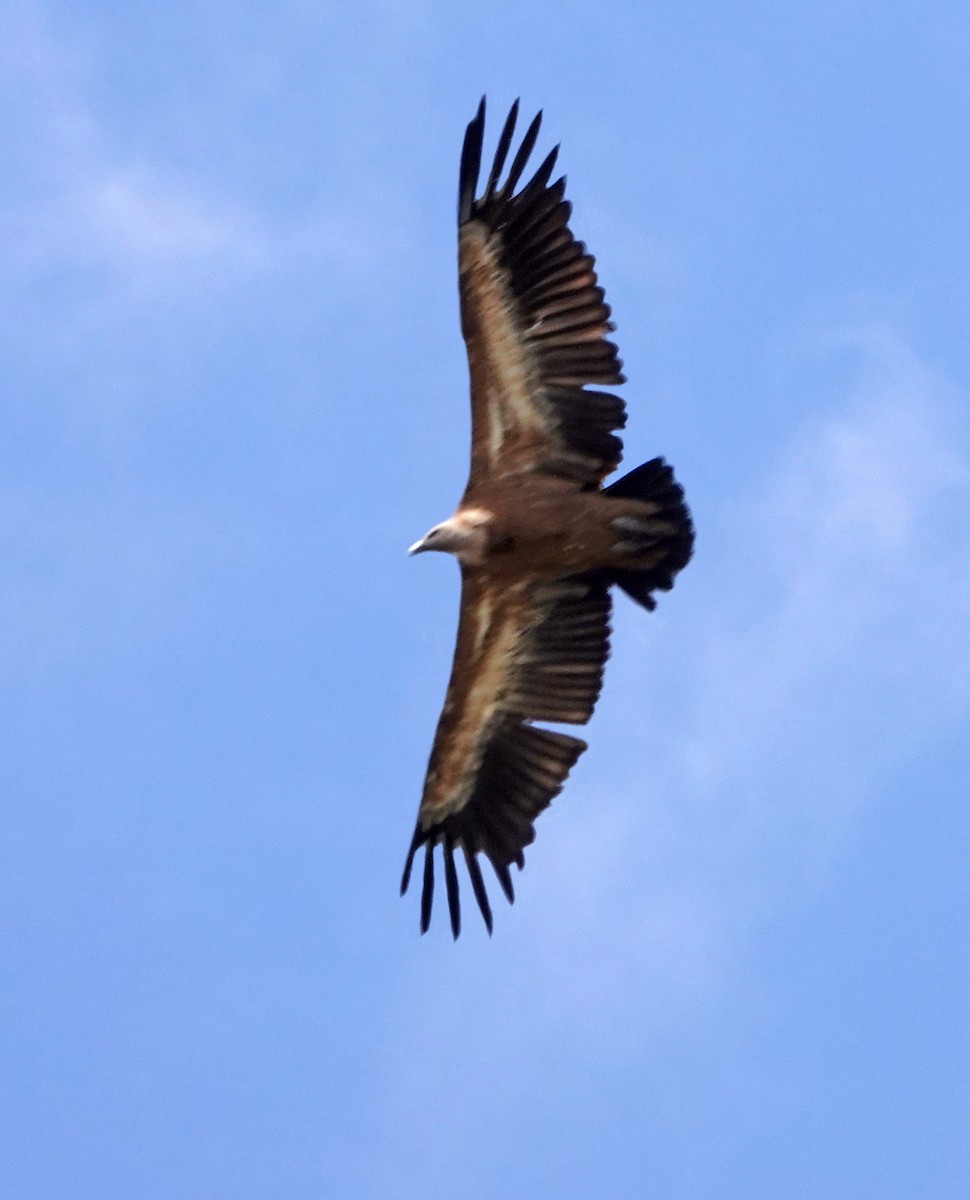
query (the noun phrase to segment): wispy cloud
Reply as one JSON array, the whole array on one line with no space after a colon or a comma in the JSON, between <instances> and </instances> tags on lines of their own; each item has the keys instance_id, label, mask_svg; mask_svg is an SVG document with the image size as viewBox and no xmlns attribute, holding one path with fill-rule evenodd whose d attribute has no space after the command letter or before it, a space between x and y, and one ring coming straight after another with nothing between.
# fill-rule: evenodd
<instances>
[{"instance_id":1,"label":"wispy cloud","mask_svg":"<svg viewBox=\"0 0 970 1200\"><path fill-rule=\"evenodd\" d=\"M303 202L274 206L250 179L248 190L217 157L188 167L177 152L179 115L145 107L145 128L124 137L125 121L100 118L110 46L81 21L64 21L55 5L0 2L0 154L7 166L0 188L0 350L6 370L7 452L17 458L0 491L0 534L6 549L0 603L5 618L0 657L20 675L93 647L176 619L175 610L190 603L198 563L222 547L249 547L255 515L181 479L152 477L153 439L180 438L179 410L217 356L198 352L198 342L224 332L221 364L237 361L253 325L298 327L300 296L311 295L316 322L329 305L346 312L350 280L366 291L369 272L386 270L388 256L371 218L348 194L327 194L307 186ZM198 453L221 398L207 378L193 445L181 460ZM105 612L143 614L130 622L105 620ZM171 409L176 428L159 426L159 410ZM291 372L298 371L292 346L280 352ZM346 128L346 146L355 148L360 129ZM315 377L312 405L321 405ZM199 105L199 120L214 118Z\"/></svg>"},{"instance_id":2,"label":"wispy cloud","mask_svg":"<svg viewBox=\"0 0 970 1200\"><path fill-rule=\"evenodd\" d=\"M919 680L929 668L935 689L942 681L961 682L952 667L950 621L970 603L964 567L970 555L970 529L965 518L970 463L953 416L960 402L954 389L911 353L900 338L884 327L846 328L821 339L831 350L852 350L857 372L846 397L797 433L757 493L728 506L717 535L721 569L731 571L719 591L727 612L710 616L718 635L705 664L691 758L698 783L715 782L740 769L764 768L764 749L813 738L834 748L813 762L821 772L831 760L852 769L851 743L870 728L891 697L894 706L883 717L899 719L924 689Z\"/></svg>"},{"instance_id":3,"label":"wispy cloud","mask_svg":"<svg viewBox=\"0 0 970 1200\"><path fill-rule=\"evenodd\" d=\"M666 887L676 910L686 894L694 925L684 944L708 947L693 960L697 984L717 986L720 963L734 960L749 930L781 909L802 901L848 844L853 827L902 763L969 715L970 685L962 666L970 650L970 453L957 416L967 399L915 355L900 336L885 326L860 324L817 336L816 352L848 354L853 365L844 390L795 433L751 492L719 504L720 524L703 532L693 585L667 603L690 605L675 623L694 645L686 661L674 662L669 635L631 655L624 646L614 665L623 696L634 695L638 678L654 678L663 696L666 673L688 672L688 685L671 679L669 693L680 698L672 712L656 701L642 721L639 740L662 749L636 799L612 804L633 828L601 876L603 915L631 910L629 935L664 914ZM615 917L602 923L624 950L683 984L687 958L673 938L668 964L641 937L617 935ZM649 860L630 869L630 845L648 847Z\"/></svg>"},{"instance_id":4,"label":"wispy cloud","mask_svg":"<svg viewBox=\"0 0 970 1200\"><path fill-rule=\"evenodd\" d=\"M244 259L255 259L259 253L259 243L251 221L243 214L207 206L204 200L189 193L169 191L142 173L130 169L98 177L85 191L81 210L92 231L105 246L120 254L158 261L185 258L210 258L231 255Z\"/></svg>"},{"instance_id":5,"label":"wispy cloud","mask_svg":"<svg viewBox=\"0 0 970 1200\"><path fill-rule=\"evenodd\" d=\"M318 305L345 303L348 295L373 293L375 279L406 272L415 236L415 215L394 166L375 159L381 152L382 108L358 104L356 125L337 115L327 124L313 183L300 176L301 201L283 203L275 192L234 178L231 158L187 165L177 150L166 154L167 122L178 144L178 116L162 111L146 114L152 136L126 140L99 118L95 103L104 49L95 38L85 39L81 24L67 32L41 3L0 6L0 145L9 168L5 187L0 188L0 256L7 279L18 281L7 300L14 314L25 283L43 282L51 269L84 272L77 318L86 329L92 319L110 323L118 306L127 309L140 294L173 299L177 305L251 273L299 275L310 270L322 283L316 290ZM382 35L397 49L426 17L421 7L389 5ZM227 122L215 142L243 139L246 132ZM394 221L388 220L388 194L395 194ZM238 68L240 87L250 65L243 59ZM253 53L264 65L265 51Z\"/></svg>"},{"instance_id":6,"label":"wispy cloud","mask_svg":"<svg viewBox=\"0 0 970 1200\"><path fill-rule=\"evenodd\" d=\"M9 190L0 207L0 249L9 262L31 271L50 261L90 266L94 261L131 273L148 268L173 272L204 260L210 270L214 261L251 263L260 251L260 236L254 216L218 193L210 180L179 178L164 162L134 157L110 142L86 99L85 84L90 66L84 52L58 35L42 7L30 4L2 12L4 50L0 59L0 82L8 99L1 135L18 163L18 186Z\"/></svg>"}]
</instances>

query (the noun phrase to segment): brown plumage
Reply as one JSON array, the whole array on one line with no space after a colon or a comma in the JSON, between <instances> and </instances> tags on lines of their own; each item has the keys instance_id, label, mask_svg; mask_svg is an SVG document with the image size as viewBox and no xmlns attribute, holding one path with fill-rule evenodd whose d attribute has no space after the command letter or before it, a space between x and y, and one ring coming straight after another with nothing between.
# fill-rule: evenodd
<instances>
[{"instance_id":1,"label":"brown plumage","mask_svg":"<svg viewBox=\"0 0 970 1200\"><path fill-rule=\"evenodd\" d=\"M454 853L461 850L479 908L490 933L493 918L477 855L488 858L509 901L514 897L510 866L524 866L523 848L534 840L534 819L549 805L587 744L576 738L537 726L536 721L583 724L592 716L609 650L610 586L616 583L645 608L654 608L653 590L667 590L692 553L693 529L680 486L663 460L655 459L604 489L601 482L620 462L625 408L617 396L587 387L624 383L616 347L606 336L614 327L589 253L570 231L564 177L549 184L559 148L552 150L529 181L518 188L539 132L541 113L532 121L502 180L516 125L518 101L505 122L483 193L477 197L485 117L485 99L466 132L460 167L458 218L461 317L471 376L472 448L469 482L456 512L411 549L455 552L462 568L461 610L454 663L400 890L407 891L416 852L425 846L420 929L428 929L434 893L434 849L441 844L453 936L460 932L459 882Z\"/></svg>"}]
</instances>

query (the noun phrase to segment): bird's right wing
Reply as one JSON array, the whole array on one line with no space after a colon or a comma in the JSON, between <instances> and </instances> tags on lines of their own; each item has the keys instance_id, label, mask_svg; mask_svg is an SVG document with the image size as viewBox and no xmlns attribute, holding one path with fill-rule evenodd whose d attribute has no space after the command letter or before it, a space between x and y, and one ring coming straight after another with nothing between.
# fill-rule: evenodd
<instances>
[{"instance_id":1,"label":"bird's right wing","mask_svg":"<svg viewBox=\"0 0 970 1200\"><path fill-rule=\"evenodd\" d=\"M492 925L490 906L476 855L487 856L510 903L514 896L509 866L524 864L523 848L534 840L533 821L561 790L569 771L585 747L584 741L531 724L538 720L580 724L589 720L600 691L604 664L609 652L610 597L607 583L595 575L572 577L549 583L496 581L482 568L464 568L457 646L447 695L434 742L416 828L408 854L401 889L406 891L417 849L426 846L421 917L422 933L429 927L434 887L433 847L442 843L451 923L456 938L460 928L459 890L453 851L463 850L475 897L490 932Z\"/></svg>"}]
</instances>

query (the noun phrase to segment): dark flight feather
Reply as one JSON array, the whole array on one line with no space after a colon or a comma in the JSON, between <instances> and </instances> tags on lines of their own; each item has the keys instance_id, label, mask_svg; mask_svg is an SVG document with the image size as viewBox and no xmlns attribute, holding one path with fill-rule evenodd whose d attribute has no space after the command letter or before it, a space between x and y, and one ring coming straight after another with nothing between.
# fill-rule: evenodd
<instances>
[{"instance_id":1,"label":"dark flight feather","mask_svg":"<svg viewBox=\"0 0 970 1200\"><path fill-rule=\"evenodd\" d=\"M445 837L443 847L447 894L451 927L454 939L458 938L461 928L459 890L458 878L454 861L454 846L451 837Z\"/></svg>"},{"instance_id":2,"label":"dark flight feather","mask_svg":"<svg viewBox=\"0 0 970 1200\"><path fill-rule=\"evenodd\" d=\"M485 98L482 97L476 117L467 127L460 164L458 216L459 224L471 218L474 200L474 194L480 169L485 115Z\"/></svg>"},{"instance_id":3,"label":"dark flight feather","mask_svg":"<svg viewBox=\"0 0 970 1200\"><path fill-rule=\"evenodd\" d=\"M500 193L503 199L509 197L516 186L536 143L542 119L541 110L531 122L520 146L513 159L506 182L502 187ZM484 128L484 111L482 111L482 125Z\"/></svg>"},{"instance_id":4,"label":"dark flight feather","mask_svg":"<svg viewBox=\"0 0 970 1200\"><path fill-rule=\"evenodd\" d=\"M434 890L434 867L433 860L434 842L428 841L426 845L421 906L421 932L425 933L429 927L433 902Z\"/></svg>"},{"instance_id":5,"label":"dark flight feather","mask_svg":"<svg viewBox=\"0 0 970 1200\"><path fill-rule=\"evenodd\" d=\"M519 108L519 99L517 98L512 105L501 133L483 198L483 203L487 203L493 198L499 177L503 169L514 132ZM477 181L477 168L472 186L473 192ZM482 120L482 131L483 133L484 120Z\"/></svg>"}]
</instances>

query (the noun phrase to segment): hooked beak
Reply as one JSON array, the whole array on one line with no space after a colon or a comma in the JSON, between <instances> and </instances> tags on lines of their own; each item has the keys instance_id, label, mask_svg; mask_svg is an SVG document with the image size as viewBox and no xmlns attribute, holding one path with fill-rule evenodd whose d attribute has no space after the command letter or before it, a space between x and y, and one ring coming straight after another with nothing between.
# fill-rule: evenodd
<instances>
[{"instance_id":1,"label":"hooked beak","mask_svg":"<svg viewBox=\"0 0 970 1200\"><path fill-rule=\"evenodd\" d=\"M426 542L426 538L421 538L408 549L408 555L412 556L427 549Z\"/></svg>"}]
</instances>

